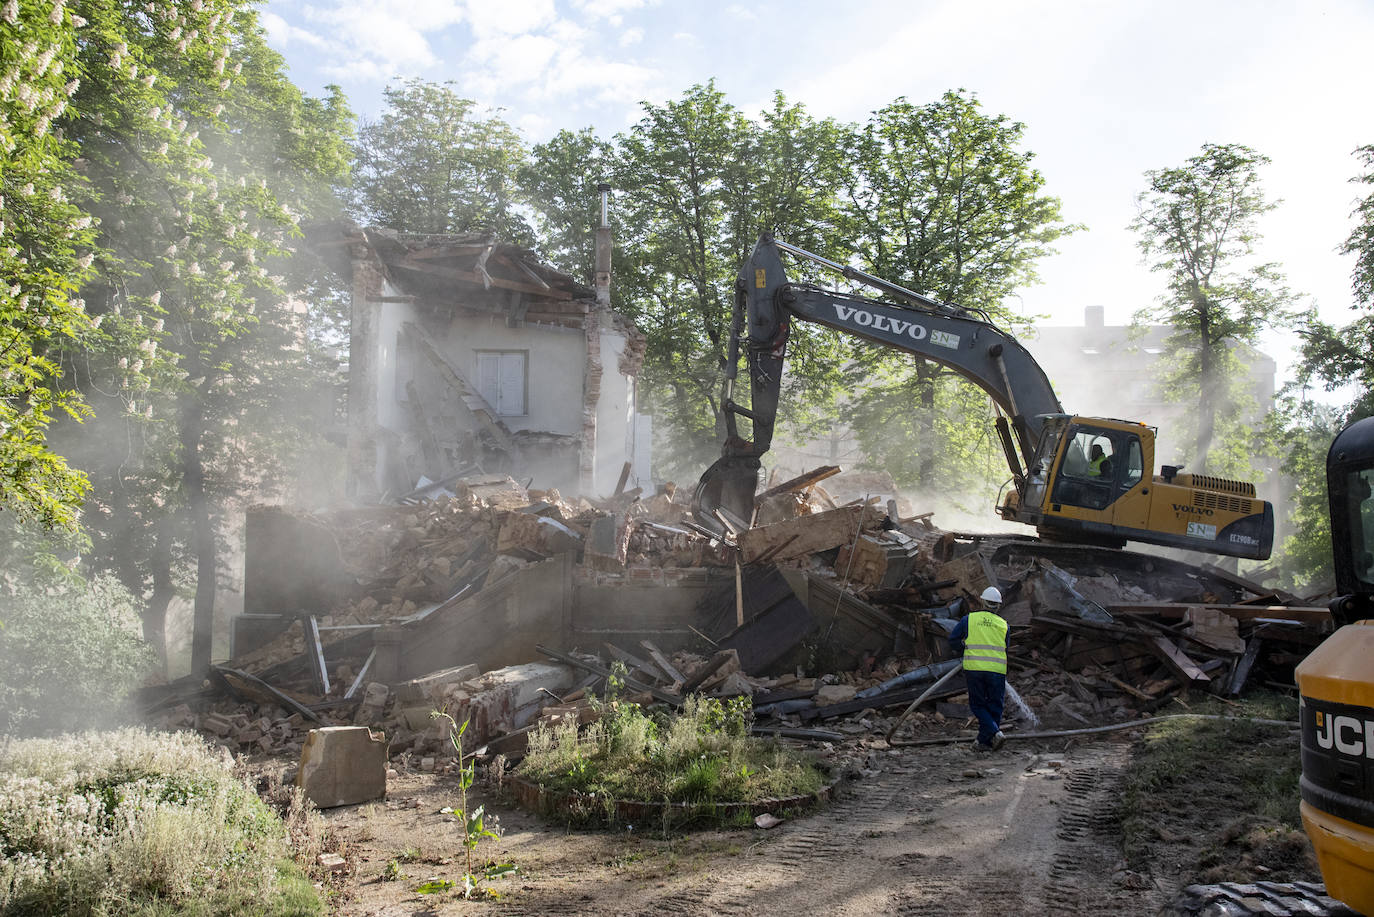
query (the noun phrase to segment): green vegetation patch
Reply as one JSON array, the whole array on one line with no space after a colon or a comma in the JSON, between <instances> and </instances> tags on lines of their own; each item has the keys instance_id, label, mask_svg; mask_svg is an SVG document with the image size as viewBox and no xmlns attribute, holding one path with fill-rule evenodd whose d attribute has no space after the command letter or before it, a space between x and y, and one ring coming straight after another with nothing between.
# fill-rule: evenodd
<instances>
[{"instance_id":1,"label":"green vegetation patch","mask_svg":"<svg viewBox=\"0 0 1374 917\"><path fill-rule=\"evenodd\" d=\"M0 746L0 915L90 915L323 915L324 907L311 884L291 860L286 826L220 757L211 754L199 738L189 733L163 734L129 729L49 740L17 741Z\"/></svg>"},{"instance_id":2,"label":"green vegetation patch","mask_svg":"<svg viewBox=\"0 0 1374 917\"><path fill-rule=\"evenodd\" d=\"M1138 744L1125 778L1121 812L1125 854L1132 868L1175 876L1184 884L1191 882L1317 880L1317 867L1299 815L1300 768L1296 699L1269 692L1256 692L1238 710L1213 700L1194 706L1194 712L1237 717L1231 720L1179 719L1155 725ZM1294 729L1245 722L1240 717L1292 720Z\"/></svg>"},{"instance_id":3,"label":"green vegetation patch","mask_svg":"<svg viewBox=\"0 0 1374 917\"><path fill-rule=\"evenodd\" d=\"M693 696L687 699L680 714L647 713L637 705L614 701L603 706L601 719L580 731L574 722L533 732L527 756L515 774L555 793L579 793L606 801L627 800L651 803L682 803L701 807L727 803L750 803L816 793L828 783L825 775L809 756L777 741L749 736L750 707L747 699L720 700Z\"/></svg>"}]
</instances>

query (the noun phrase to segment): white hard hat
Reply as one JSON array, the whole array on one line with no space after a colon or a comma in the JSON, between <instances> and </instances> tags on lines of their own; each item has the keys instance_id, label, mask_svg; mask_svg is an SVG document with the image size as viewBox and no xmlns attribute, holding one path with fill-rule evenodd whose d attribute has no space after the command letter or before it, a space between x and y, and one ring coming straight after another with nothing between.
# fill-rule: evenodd
<instances>
[{"instance_id":1,"label":"white hard hat","mask_svg":"<svg viewBox=\"0 0 1374 917\"><path fill-rule=\"evenodd\" d=\"M989 586L983 592L980 597L983 602L990 603L1001 604L1003 599L1000 590L994 586Z\"/></svg>"}]
</instances>

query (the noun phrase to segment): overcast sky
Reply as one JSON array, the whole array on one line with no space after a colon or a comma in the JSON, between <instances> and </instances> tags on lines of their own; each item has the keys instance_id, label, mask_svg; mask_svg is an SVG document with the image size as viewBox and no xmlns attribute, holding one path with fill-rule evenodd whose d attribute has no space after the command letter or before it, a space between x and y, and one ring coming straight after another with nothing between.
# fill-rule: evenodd
<instances>
[{"instance_id":1,"label":"overcast sky","mask_svg":"<svg viewBox=\"0 0 1374 917\"><path fill-rule=\"evenodd\" d=\"M779 89L817 116L857 122L900 95L921 104L954 87L976 92L986 111L1021 121L1049 193L1062 199L1064 219L1089 227L1059 244L1059 253L1041 264L1042 284L1024 291L1020 304L1026 313L1048 315L1047 324L1081 324L1084 306L1103 304L1109 324L1122 324L1162 292L1162 278L1142 267L1130 224L1145 170L1180 166L1206 142L1247 144L1274 160L1262 173L1266 194L1282 204L1263 221L1262 257L1281 264L1292 288L1334 322L1349 320L1351 263L1334 252L1351 229L1357 145L1374 143L1374 86L1369 63L1374 43L1374 3L1369 0L1006 0L762 0L749 5L705 0L268 0L261 9L271 45L286 56L293 80L310 94L336 82L364 118L380 114L382 87L402 77L454 82L460 94L497 108L534 143L563 128L591 127L606 138L638 120L640 100L662 103L711 78L739 108L752 115ZM1270 339L1268 348L1284 363L1283 342Z\"/></svg>"}]
</instances>

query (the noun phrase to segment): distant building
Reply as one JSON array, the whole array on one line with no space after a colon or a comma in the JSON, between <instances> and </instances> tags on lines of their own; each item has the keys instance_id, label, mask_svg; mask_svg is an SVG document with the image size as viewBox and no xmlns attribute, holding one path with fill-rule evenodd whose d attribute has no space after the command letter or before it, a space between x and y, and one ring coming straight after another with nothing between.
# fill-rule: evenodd
<instances>
[{"instance_id":1,"label":"distant building","mask_svg":"<svg viewBox=\"0 0 1374 917\"><path fill-rule=\"evenodd\" d=\"M524 249L479 234L419 235L367 228L344 222L312 232L314 246L328 254L352 287L347 410L347 443L351 495L364 499L402 496L428 481L437 483L462 474L504 472L537 488L555 487L569 494L610 494L629 462L631 483L649 478L649 423L637 410L637 378L644 354L645 339L629 320L609 308L609 275L594 290L544 264Z\"/></svg>"},{"instance_id":2,"label":"distant building","mask_svg":"<svg viewBox=\"0 0 1374 917\"><path fill-rule=\"evenodd\" d=\"M1045 369L1066 412L1138 421L1159 428L1156 464L1173 464L1187 444L1180 439L1181 421L1189 411L1188 405L1165 401L1159 389L1160 365L1172 328L1160 325L1147 326L1139 336L1132 337L1132 326L1104 324L1104 306L1086 306L1083 326L1042 326L1019 338ZM1276 360L1244 344L1239 357L1248 374L1247 389L1254 403L1243 419L1252 426L1261 423L1276 394Z\"/></svg>"}]
</instances>

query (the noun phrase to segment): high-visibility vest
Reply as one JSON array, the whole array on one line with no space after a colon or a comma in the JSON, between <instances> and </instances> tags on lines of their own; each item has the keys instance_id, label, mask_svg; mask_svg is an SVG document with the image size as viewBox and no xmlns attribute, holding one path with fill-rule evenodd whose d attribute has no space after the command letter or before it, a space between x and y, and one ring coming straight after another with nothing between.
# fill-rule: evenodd
<instances>
[{"instance_id":1,"label":"high-visibility vest","mask_svg":"<svg viewBox=\"0 0 1374 917\"><path fill-rule=\"evenodd\" d=\"M1105 454L1090 461L1088 474L1089 476L1100 477L1102 473L1101 465L1109 459Z\"/></svg>"},{"instance_id":2,"label":"high-visibility vest","mask_svg":"<svg viewBox=\"0 0 1374 917\"><path fill-rule=\"evenodd\" d=\"M968 615L968 636L965 643L963 663L965 669L971 671L987 671L1005 674L1007 670L1006 640L1008 629L1008 623L995 613L979 610Z\"/></svg>"}]
</instances>

